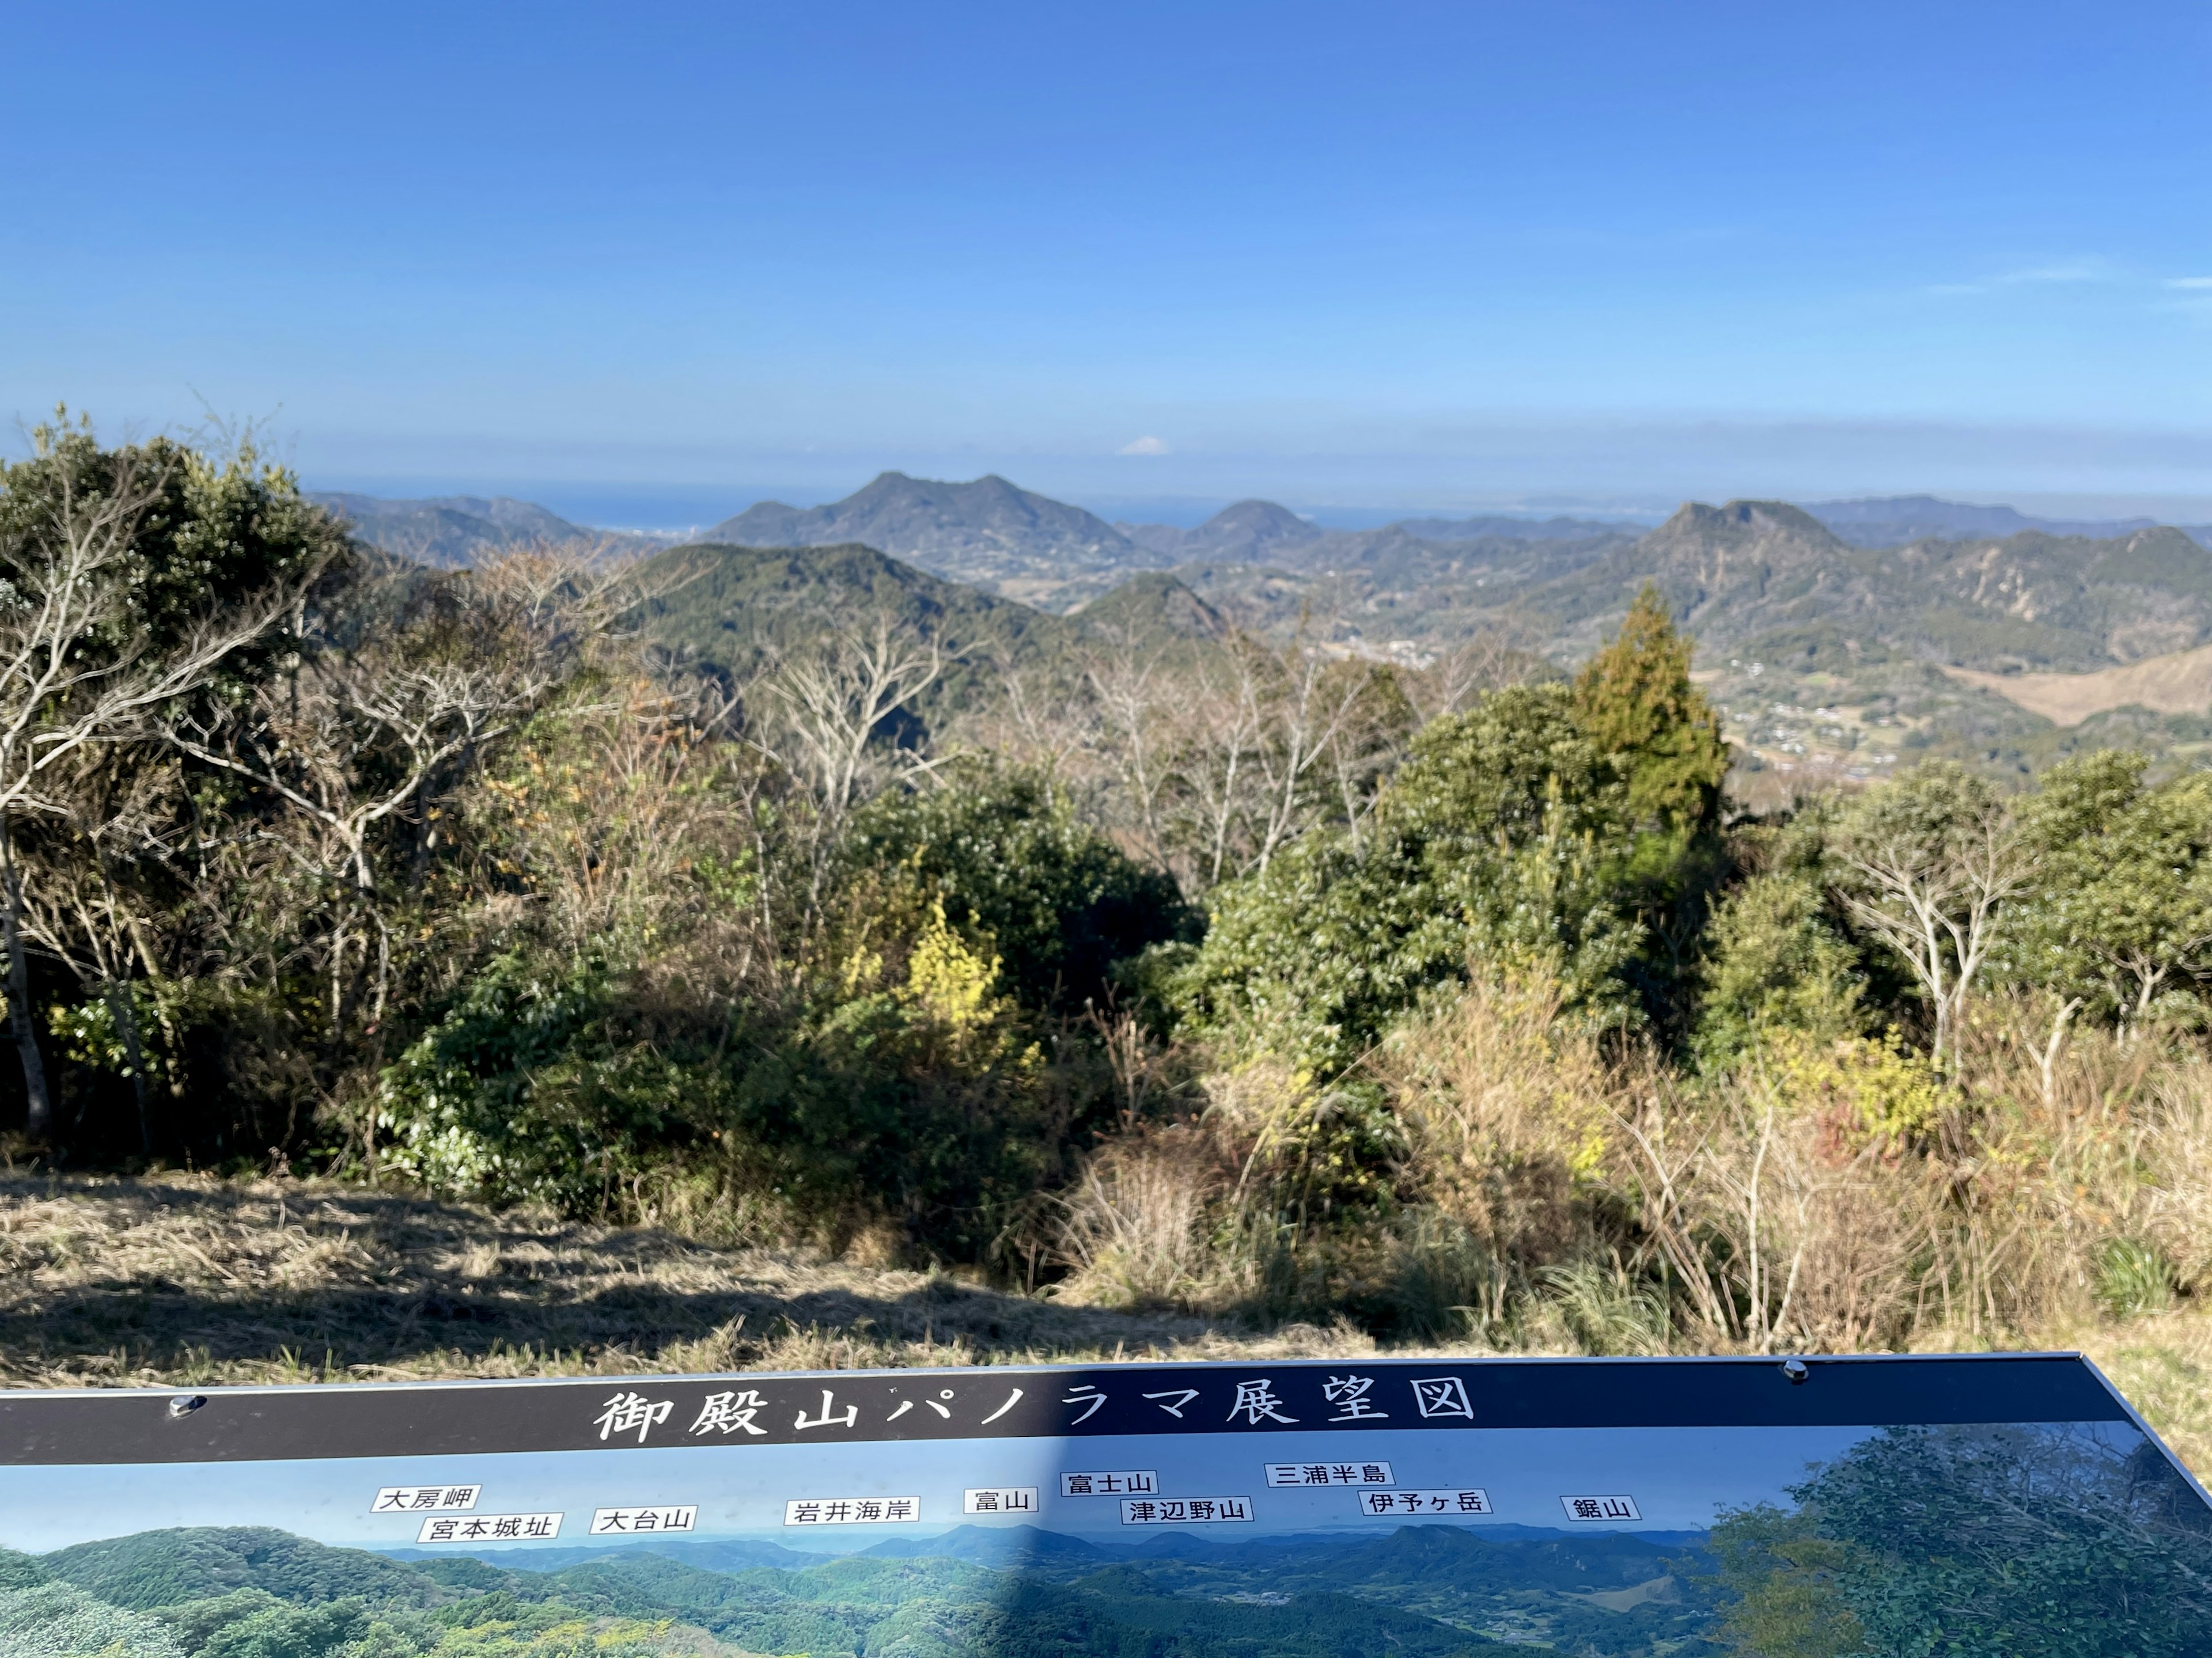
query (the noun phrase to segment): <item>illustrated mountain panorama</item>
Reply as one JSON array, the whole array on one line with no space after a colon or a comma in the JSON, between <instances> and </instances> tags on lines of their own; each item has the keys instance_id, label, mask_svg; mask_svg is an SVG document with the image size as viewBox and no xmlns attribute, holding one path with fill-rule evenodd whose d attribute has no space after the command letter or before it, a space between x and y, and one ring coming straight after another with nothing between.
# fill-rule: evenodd
<instances>
[{"instance_id":1,"label":"illustrated mountain panorama","mask_svg":"<svg viewBox=\"0 0 2212 1658\"><path fill-rule=\"evenodd\" d=\"M410 559L450 567L522 547L591 544L684 563L685 586L658 607L650 629L710 665L740 671L769 649L862 612L890 612L937 638L964 663L935 696L957 702L1009 661L1062 663L1106 641L1242 630L1421 667L1473 641L1503 641L1558 671L1597 648L1645 584L1655 585L1699 647L1698 672L1750 765L1877 776L1930 753L2024 773L2084 748L2123 745L2160 753L2212 738L2212 525L2056 519L1923 496L1794 504L1755 501L1686 505L1656 526L1571 517L1412 518L1365 531L1327 528L1269 501L1239 501L1194 528L1106 519L994 477L945 483L888 471L844 500L805 508L763 501L684 542L592 531L526 501L464 496L416 501L319 495L362 539Z\"/></svg>"},{"instance_id":2,"label":"illustrated mountain panorama","mask_svg":"<svg viewBox=\"0 0 2212 1658\"><path fill-rule=\"evenodd\" d=\"M1721 1509L1710 1530L1576 1533L1518 1525L1407 1523L1382 1532L1307 1531L1232 1540L1170 1531L1135 1542L975 1524L827 1555L747 1539L484 1551L473 1555L331 1546L266 1526L141 1531L33 1554L0 1550L0 1652L144 1658L517 1658L871 1655L874 1658L1024 1658L1048 1654L1140 1658L1477 1658L1555 1653L1585 1658L1721 1658L1724 1653L2062 1652L2092 1658L2173 1658L2198 1650L2212 1600L2212 1515L2154 1444L2087 1424L1884 1430L1806 1473L1779 1503ZM1957 1644L1946 1634L2026 1629L2048 1640ZM1771 1643L1790 1630L1822 1631L1820 1644ZM2018 1500L2020 1491L2065 1491L2062 1505Z\"/></svg>"},{"instance_id":3,"label":"illustrated mountain panorama","mask_svg":"<svg viewBox=\"0 0 2212 1658\"><path fill-rule=\"evenodd\" d=\"M1484 1533L1436 1525L1375 1534L1310 1535L1230 1544L1173 1533L1133 1546L1105 1544L1039 1530L963 1527L933 1539L884 1542L841 1556L805 1552L768 1542L659 1542L647 1547L486 1551L475 1557L334 1547L274 1528L242 1527L146 1532L33 1556L0 1552L0 1651L15 1637L42 1654L80 1649L140 1658L404 1658L454 1652L489 1658L589 1650L602 1658L758 1655L1158 1655L1158 1658L1338 1658L1382 1649L1418 1658L1565 1652L1623 1658L1717 1653L1702 1533L1567 1536L1513 1526Z\"/></svg>"}]
</instances>

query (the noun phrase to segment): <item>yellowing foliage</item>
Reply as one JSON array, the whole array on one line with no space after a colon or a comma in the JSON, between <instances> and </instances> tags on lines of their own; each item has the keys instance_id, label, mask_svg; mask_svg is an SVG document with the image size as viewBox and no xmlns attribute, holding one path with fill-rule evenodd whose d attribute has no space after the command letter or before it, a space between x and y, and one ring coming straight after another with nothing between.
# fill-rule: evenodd
<instances>
[{"instance_id":1,"label":"yellowing foliage","mask_svg":"<svg viewBox=\"0 0 2212 1658\"><path fill-rule=\"evenodd\" d=\"M1824 1041L1794 1029L1771 1031L1764 1039L1761 1056L1775 1092L1787 1109L1816 1114L1831 1153L1846 1157L1877 1143L1890 1151L1927 1140L1953 1096L1929 1059L1909 1049L1894 1028L1879 1038L1851 1036Z\"/></svg>"},{"instance_id":2,"label":"yellowing foliage","mask_svg":"<svg viewBox=\"0 0 2212 1658\"><path fill-rule=\"evenodd\" d=\"M912 948L908 961L906 994L914 1005L955 1035L970 1035L996 1019L1002 1013L1002 999L995 995L1001 964L995 952L987 959L976 952L947 924L941 899L933 903L932 916Z\"/></svg>"}]
</instances>

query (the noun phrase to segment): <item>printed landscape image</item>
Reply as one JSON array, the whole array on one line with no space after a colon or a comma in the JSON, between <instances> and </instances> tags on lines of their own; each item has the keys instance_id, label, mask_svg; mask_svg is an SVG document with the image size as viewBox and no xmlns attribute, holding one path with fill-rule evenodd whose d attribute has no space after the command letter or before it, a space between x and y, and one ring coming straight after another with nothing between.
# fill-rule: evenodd
<instances>
[{"instance_id":1,"label":"printed landscape image","mask_svg":"<svg viewBox=\"0 0 2212 1658\"><path fill-rule=\"evenodd\" d=\"M1158 1655L1163 1658L1568 1653L1618 1658L1751 1652L1778 1658L1912 1649L2136 1658L2192 1652L2212 1605L2212 1510L2132 1427L2089 1424L1936 1429L1553 1430L1024 1441L599 1453L357 1461L0 1471L0 1650L20 1655L94 1651L120 1658L412 1658L416 1655ZM1398 1485L1483 1481L1493 1512L1438 1522L1361 1515L1380 1487L1273 1490L1261 1479L1261 1459L1387 1458ZM1060 1495L1068 1458L1123 1467L1162 1464L1160 1495L1237 1488L1249 1519L1200 1527L1115 1523L1114 1498ZM517 1546L414 1546L422 1515L376 1513L377 1498L441 1495L465 1473L472 1509L559 1514L558 1539ZM896 1486L920 1500L913 1524L775 1524L793 1493L878 1499ZM571 1537L617 1491L629 1519L652 1504L688 1530L655 1541ZM1553 1488L1597 1483L1639 1511L1638 1524L1569 1519ZM958 1521L965 1482L1030 1490L1028 1517Z\"/></svg>"}]
</instances>

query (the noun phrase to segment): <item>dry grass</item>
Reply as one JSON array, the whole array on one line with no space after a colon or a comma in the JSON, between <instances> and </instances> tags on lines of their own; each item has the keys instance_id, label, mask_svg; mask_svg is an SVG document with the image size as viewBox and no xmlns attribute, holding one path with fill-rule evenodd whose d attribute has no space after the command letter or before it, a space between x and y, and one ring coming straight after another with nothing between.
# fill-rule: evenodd
<instances>
[{"instance_id":1,"label":"dry grass","mask_svg":"<svg viewBox=\"0 0 2212 1658\"><path fill-rule=\"evenodd\" d=\"M147 1179L0 1178L0 1384L16 1387L140 1386L1232 1357L1352 1357L1376 1351L1374 1339L1346 1323L1257 1328L1194 1317L1135 1315L998 1292L941 1274L873 1269L800 1251L721 1250L648 1229L601 1229L313 1182ZM2048 1331L2035 1345L2088 1351L2193 1467L2212 1469L2212 1315L2179 1311L2119 1321L2087 1321ZM1522 1351L1583 1346L1571 1320L1549 1339L1516 1344ZM1406 1351L1480 1352L1480 1345L1454 1344ZM1562 1285L1561 1303L1589 1291Z\"/></svg>"},{"instance_id":2,"label":"dry grass","mask_svg":"<svg viewBox=\"0 0 2212 1658\"><path fill-rule=\"evenodd\" d=\"M140 1386L1224 1357L1318 1355L1373 1347L1358 1332L1292 1326L1264 1333L1194 1318L1129 1315L1001 1293L943 1274L871 1268L800 1250L736 1250L701 1245L653 1229L597 1229L516 1211L502 1214L348 1187L281 1180L230 1185L193 1175L139 1180L20 1176L0 1180L0 1383L15 1386Z\"/></svg>"},{"instance_id":3,"label":"dry grass","mask_svg":"<svg viewBox=\"0 0 2212 1658\"><path fill-rule=\"evenodd\" d=\"M2212 1315L2177 1314L2129 1321L2116 1326L2093 1326L2053 1335L2051 1346L2077 1348L2094 1361L2178 1455L2202 1479L2212 1481Z\"/></svg>"},{"instance_id":4,"label":"dry grass","mask_svg":"<svg viewBox=\"0 0 2212 1658\"><path fill-rule=\"evenodd\" d=\"M2131 663L2083 674L2045 673L2007 675L1952 667L1942 671L1955 680L1993 692L2064 727L2076 725L2095 714L2135 704L2160 714L2203 713L2212 702L2212 645L2150 657Z\"/></svg>"}]
</instances>

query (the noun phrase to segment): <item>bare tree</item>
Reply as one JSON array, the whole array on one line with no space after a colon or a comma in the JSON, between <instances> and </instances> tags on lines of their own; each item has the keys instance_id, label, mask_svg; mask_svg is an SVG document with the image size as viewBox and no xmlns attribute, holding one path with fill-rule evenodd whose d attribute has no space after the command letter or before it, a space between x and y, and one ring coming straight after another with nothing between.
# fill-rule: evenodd
<instances>
[{"instance_id":1,"label":"bare tree","mask_svg":"<svg viewBox=\"0 0 2212 1658\"><path fill-rule=\"evenodd\" d=\"M310 618L301 624L307 647L289 673L265 683L243 704L183 710L167 725L167 739L181 754L265 791L289 809L295 832L279 840L281 856L325 897L324 977L332 1054L360 1011L380 1029L390 999L393 961L379 853L397 838L412 839L408 866L417 875L441 835L440 803L476 771L487 750L545 705L573 676L592 643L636 604L624 572L521 554L437 580L415 593L388 622L342 639Z\"/></svg>"},{"instance_id":2,"label":"bare tree","mask_svg":"<svg viewBox=\"0 0 2212 1658\"><path fill-rule=\"evenodd\" d=\"M754 738L806 789L814 810L810 835L809 913L819 908L833 850L854 810L866 799L884 764L883 726L893 714L937 681L947 662L941 646L885 613L879 613L870 625L832 633L809 652L784 658L765 677L763 688L781 718Z\"/></svg>"},{"instance_id":3,"label":"bare tree","mask_svg":"<svg viewBox=\"0 0 2212 1658\"><path fill-rule=\"evenodd\" d=\"M1264 714L1257 668L1249 653L1231 648L1207 653L1184 684L1176 723L1172 785L1176 826L1191 853L1191 885L1209 888L1222 882L1240 826L1249 817L1259 774L1254 760L1263 737Z\"/></svg>"},{"instance_id":4,"label":"bare tree","mask_svg":"<svg viewBox=\"0 0 2212 1658\"><path fill-rule=\"evenodd\" d=\"M1359 717L1383 671L1376 664L1355 656L1336 659L1300 640L1281 653L1268 652L1256 658L1265 732L1254 757L1263 780L1254 864L1263 871L1279 847L1310 826L1329 793L1321 763L1332 757L1346 823L1356 833L1360 814L1358 798L1349 787L1366 759L1374 730Z\"/></svg>"},{"instance_id":5,"label":"bare tree","mask_svg":"<svg viewBox=\"0 0 2212 1658\"><path fill-rule=\"evenodd\" d=\"M1846 813L1835 838L1835 852L1852 877L1838 893L1851 918L1888 945L1908 966L1934 1013L1931 1055L1939 1066L1949 1064L1967 999L1987 959L2001 911L2027 885L2034 860L2004 799L1986 781L1948 762L1929 762L1897 780L1863 794Z\"/></svg>"},{"instance_id":6,"label":"bare tree","mask_svg":"<svg viewBox=\"0 0 2212 1658\"><path fill-rule=\"evenodd\" d=\"M9 579L0 601L0 926L7 949L9 1021L27 1084L28 1133L38 1140L52 1133L52 1103L31 1016L22 873L15 843L26 820L69 815L56 782L87 750L144 733L160 715L206 685L237 652L282 629L308 577L304 573L234 605L212 610L164 648L155 649L137 616L145 565L139 548L149 516L166 497L177 452L122 450L106 476L94 481L68 463L56 465L29 523L16 519L0 550Z\"/></svg>"},{"instance_id":7,"label":"bare tree","mask_svg":"<svg viewBox=\"0 0 2212 1658\"><path fill-rule=\"evenodd\" d=\"M1089 769L1086 762L1098 752L1101 738L1098 708L1086 683L1068 683L1066 676L1050 666L1015 663L1002 658L997 662L998 695L984 710L959 722L958 739L1039 768L1054 780L1073 780Z\"/></svg>"},{"instance_id":8,"label":"bare tree","mask_svg":"<svg viewBox=\"0 0 2212 1658\"><path fill-rule=\"evenodd\" d=\"M1097 707L1103 740L1127 805L1129 829L1143 856L1164 868L1169 861L1164 810L1171 774L1171 731L1173 689L1159 650L1145 647L1133 634L1124 633L1085 666L1085 679Z\"/></svg>"},{"instance_id":9,"label":"bare tree","mask_svg":"<svg viewBox=\"0 0 2212 1658\"><path fill-rule=\"evenodd\" d=\"M1533 630L1520 623L1504 623L1483 629L1462 641L1438 651L1426 666L1401 677L1401 687L1420 722L1464 711L1482 694L1526 680L1537 663Z\"/></svg>"},{"instance_id":10,"label":"bare tree","mask_svg":"<svg viewBox=\"0 0 2212 1658\"><path fill-rule=\"evenodd\" d=\"M148 865L158 872L174 853L179 768L155 746L136 743L88 749L52 793L59 807L58 821L46 823L21 853L28 878L21 884L25 938L66 968L106 1010L133 1088L142 1152L154 1151L152 1067L139 1017L137 987L142 977L151 986L156 1018L167 1028L164 975L151 938L157 927L144 881L133 877Z\"/></svg>"}]
</instances>

